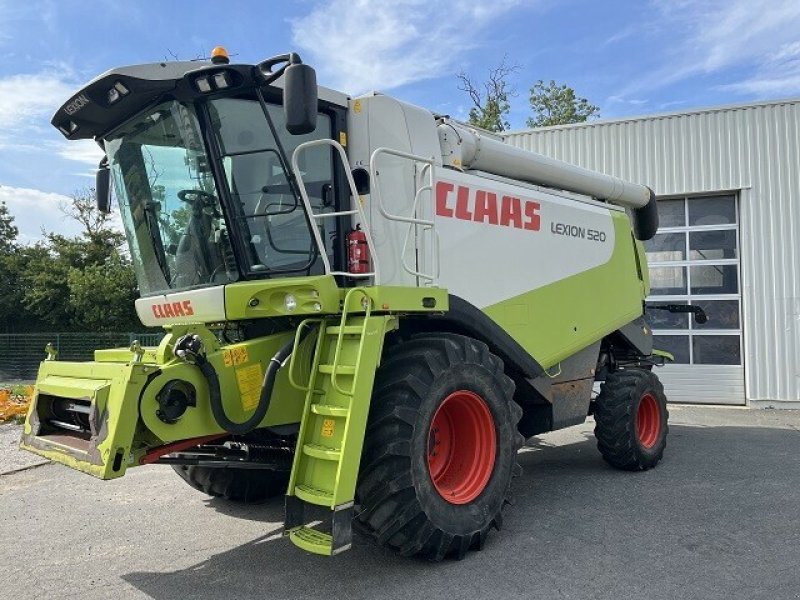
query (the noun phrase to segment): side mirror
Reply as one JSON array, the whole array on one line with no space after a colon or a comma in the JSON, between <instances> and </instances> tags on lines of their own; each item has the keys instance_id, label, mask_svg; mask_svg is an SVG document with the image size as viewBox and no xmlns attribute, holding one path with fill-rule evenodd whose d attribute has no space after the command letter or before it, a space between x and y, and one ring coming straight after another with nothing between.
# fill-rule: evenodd
<instances>
[{"instance_id":1,"label":"side mirror","mask_svg":"<svg viewBox=\"0 0 800 600\"><path fill-rule=\"evenodd\" d=\"M100 213L110 213L110 170L108 166L107 158L104 157L99 166L96 175L96 184L95 188L96 200L96 207Z\"/></svg>"},{"instance_id":2,"label":"side mirror","mask_svg":"<svg viewBox=\"0 0 800 600\"><path fill-rule=\"evenodd\" d=\"M304 63L296 53L289 53L270 58L258 64L256 68L264 83L269 84L273 82L283 75L284 79L283 99L286 129L293 135L299 135L311 133L315 130L317 118L318 94L315 70Z\"/></svg>"},{"instance_id":3,"label":"side mirror","mask_svg":"<svg viewBox=\"0 0 800 600\"><path fill-rule=\"evenodd\" d=\"M286 68L284 76L284 84L283 99L286 128L292 135L301 135L313 132L316 127L318 104L318 96L315 69L303 63L293 63Z\"/></svg>"}]
</instances>

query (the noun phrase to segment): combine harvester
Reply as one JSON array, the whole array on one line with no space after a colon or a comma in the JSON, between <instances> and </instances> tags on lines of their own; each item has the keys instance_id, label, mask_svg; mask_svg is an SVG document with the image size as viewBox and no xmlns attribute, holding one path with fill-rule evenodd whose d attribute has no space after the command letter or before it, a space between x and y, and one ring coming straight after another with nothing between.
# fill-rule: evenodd
<instances>
[{"instance_id":1,"label":"combine harvester","mask_svg":"<svg viewBox=\"0 0 800 600\"><path fill-rule=\"evenodd\" d=\"M642 243L657 232L657 211L652 190L509 146L490 134L378 93L357 98L317 86L314 70L291 53L255 65L231 64L219 47L210 62L173 62L116 68L98 77L67 101L51 121L69 140L95 139L105 152L97 177L97 208L108 212L113 186L142 295L135 307L143 325L164 327L166 334L158 347L96 350L93 363L61 362L52 351L41 365L21 444L26 449L102 479L122 477L131 466L168 463L195 489L235 501L254 501L285 494L285 531L293 543L310 552L331 555L350 548L353 523L382 546L436 560L481 548L491 527L500 528L513 477L521 471L515 457L525 438L580 423L594 413L599 451L612 466L633 471L654 467L662 457L667 433L666 399L652 366L661 362L644 316L648 274ZM595 381L605 382L594 399Z\"/></svg>"}]
</instances>

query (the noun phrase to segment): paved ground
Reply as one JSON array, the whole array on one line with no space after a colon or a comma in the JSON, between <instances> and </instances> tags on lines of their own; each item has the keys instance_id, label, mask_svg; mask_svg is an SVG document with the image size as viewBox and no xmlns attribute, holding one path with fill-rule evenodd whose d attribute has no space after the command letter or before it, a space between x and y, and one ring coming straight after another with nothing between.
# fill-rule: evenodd
<instances>
[{"instance_id":1,"label":"paved ground","mask_svg":"<svg viewBox=\"0 0 800 600\"><path fill-rule=\"evenodd\" d=\"M517 482L516 505L508 510L504 531L492 535L483 552L470 554L465 561L435 564L402 559L357 537L353 550L333 559L304 554L281 537L282 502L278 501L255 507L229 506L190 490L168 467L135 468L122 480L104 483L59 466L45 465L0 476L0 595L4 598L153 598L157 600L243 598L513 598L780 599L800 596L800 412L672 407L670 443L663 463L653 471L638 474L620 473L607 468L597 454L589 425L535 439L520 457L525 473ZM0 456L0 473L8 456Z\"/></svg>"}]
</instances>

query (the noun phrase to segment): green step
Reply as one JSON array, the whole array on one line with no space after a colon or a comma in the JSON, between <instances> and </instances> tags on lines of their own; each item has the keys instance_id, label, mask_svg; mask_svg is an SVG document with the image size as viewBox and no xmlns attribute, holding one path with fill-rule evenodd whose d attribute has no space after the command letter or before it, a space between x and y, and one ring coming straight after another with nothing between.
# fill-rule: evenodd
<instances>
[{"instance_id":1,"label":"green step","mask_svg":"<svg viewBox=\"0 0 800 600\"><path fill-rule=\"evenodd\" d=\"M316 404L311 404L311 412L318 415L342 418L346 418L350 412L348 408L330 405Z\"/></svg>"},{"instance_id":2,"label":"green step","mask_svg":"<svg viewBox=\"0 0 800 600\"><path fill-rule=\"evenodd\" d=\"M327 490L324 490L307 485L300 484L295 486L294 492L297 497L309 503L322 506L330 506L333 498L333 493Z\"/></svg>"},{"instance_id":3,"label":"green step","mask_svg":"<svg viewBox=\"0 0 800 600\"><path fill-rule=\"evenodd\" d=\"M326 327L326 334L331 335L339 335L341 332L345 335L361 335L363 331L362 325L357 325L355 326L330 326Z\"/></svg>"},{"instance_id":4,"label":"green step","mask_svg":"<svg viewBox=\"0 0 800 600\"><path fill-rule=\"evenodd\" d=\"M301 526L291 530L289 533L290 540L297 546L306 551L316 554L328 556L332 555L333 540L331 535L321 532L305 526Z\"/></svg>"},{"instance_id":5,"label":"green step","mask_svg":"<svg viewBox=\"0 0 800 600\"><path fill-rule=\"evenodd\" d=\"M351 547L355 490L375 372L379 362L386 332L396 328L396 319L390 315L370 316L368 310L365 316L349 316L345 311L336 325L321 322L305 391L305 401L291 475L285 499L285 532L294 544L309 552L324 555L334 555ZM358 288L352 288L348 297L358 293ZM324 515L320 507L330 509Z\"/></svg>"},{"instance_id":6,"label":"green step","mask_svg":"<svg viewBox=\"0 0 800 600\"><path fill-rule=\"evenodd\" d=\"M324 460L339 461L341 454L340 450L336 448L332 448L318 444L308 443L309 444L304 444L303 449L304 454L316 458Z\"/></svg>"},{"instance_id":7,"label":"green step","mask_svg":"<svg viewBox=\"0 0 800 600\"><path fill-rule=\"evenodd\" d=\"M354 375L356 371L355 366L345 365L338 365L336 368L336 375ZM318 369L320 373L329 375L333 373L333 369L334 365L330 364L321 364Z\"/></svg>"}]
</instances>

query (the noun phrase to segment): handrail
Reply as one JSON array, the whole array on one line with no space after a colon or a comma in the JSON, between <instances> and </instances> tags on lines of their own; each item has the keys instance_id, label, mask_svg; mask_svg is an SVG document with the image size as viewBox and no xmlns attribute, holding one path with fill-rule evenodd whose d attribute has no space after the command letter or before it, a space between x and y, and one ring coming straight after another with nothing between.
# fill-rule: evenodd
<instances>
[{"instance_id":1,"label":"handrail","mask_svg":"<svg viewBox=\"0 0 800 600\"><path fill-rule=\"evenodd\" d=\"M325 269L326 274L343 276L353 278L365 278L374 277L376 283L380 283L380 273L378 261L372 237L353 177L345 150L339 143L331 139L319 139L301 143L294 151L292 157L292 168L312 229ZM355 209L328 213L314 213L299 166L299 155L308 148L325 145L333 147L336 151L345 168L344 169ZM317 223L318 219L358 214L360 224L365 235L373 269L373 272L356 274L345 271L332 271L325 248Z\"/></svg>"},{"instance_id":2,"label":"handrail","mask_svg":"<svg viewBox=\"0 0 800 600\"><path fill-rule=\"evenodd\" d=\"M330 380L333 387L337 392L343 395L352 397L355 391L355 379L359 372L360 362L372 308L372 300L364 288L360 287L356 287L350 289L346 294L343 303L338 335L332 363ZM340 353L345 333L345 328L348 315L348 304L351 297L354 293L359 293L368 301L364 307L365 312L363 325L359 337L359 343L354 367L353 384L350 390L346 390L338 384L337 375L337 368L339 365Z\"/></svg>"},{"instance_id":3,"label":"handrail","mask_svg":"<svg viewBox=\"0 0 800 600\"><path fill-rule=\"evenodd\" d=\"M385 219L409 224L401 251L401 264L404 270L415 277L429 280L432 285L436 285L440 273L438 233L435 228L435 221L414 217L417 211L421 195L427 191L433 200L434 170L435 164L433 159L385 147L380 147L374 150L370 158L370 177L377 183L371 187L378 200L377 204L380 213ZM419 175L421 183L427 172L429 184L421 186L416 190L410 217L389 213L384 205L380 186L377 182L378 174L377 166L378 156L385 154L407 159L416 162L425 163ZM406 256L412 232L416 231L416 226L422 226L423 230L431 230L432 244L432 261L433 273L424 273L407 264Z\"/></svg>"},{"instance_id":4,"label":"handrail","mask_svg":"<svg viewBox=\"0 0 800 600\"><path fill-rule=\"evenodd\" d=\"M298 326L295 333L295 337L292 352L290 356L288 368L288 378L291 385L299 390L307 392L311 389L315 374L315 370L319 361L319 355L322 338L326 324L324 319L304 319ZM313 326L316 322L319 326L318 338L315 342L315 347L312 358L312 368L308 385L305 386L298 383L295 377L296 366L296 358L298 355L299 344L302 337L301 333L305 327Z\"/></svg>"}]
</instances>

